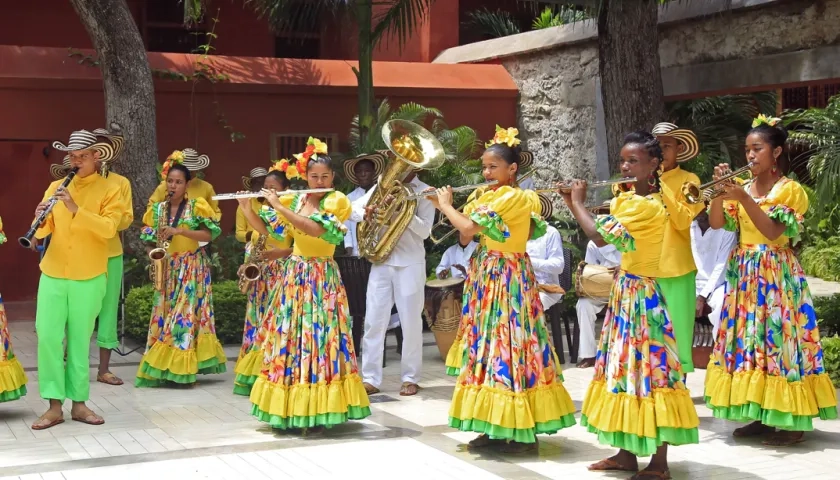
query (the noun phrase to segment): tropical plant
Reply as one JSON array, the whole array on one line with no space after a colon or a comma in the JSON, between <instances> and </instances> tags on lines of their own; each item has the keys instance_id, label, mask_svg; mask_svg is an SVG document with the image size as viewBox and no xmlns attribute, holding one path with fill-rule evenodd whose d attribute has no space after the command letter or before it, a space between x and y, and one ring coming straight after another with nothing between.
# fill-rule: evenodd
<instances>
[{"instance_id":1,"label":"tropical plant","mask_svg":"<svg viewBox=\"0 0 840 480\"><path fill-rule=\"evenodd\" d=\"M810 108L806 110L797 110L784 113L784 120L789 129L789 143L808 149L801 155L809 157L808 168L811 178L815 180L815 189L817 202L814 206L817 212L824 213L828 210L835 207L840 196L840 95L836 95L830 99L825 108Z\"/></svg>"},{"instance_id":2,"label":"tropical plant","mask_svg":"<svg viewBox=\"0 0 840 480\"><path fill-rule=\"evenodd\" d=\"M420 24L435 0L376 0L377 14L373 12L374 0L245 0L245 4L250 4L259 16L268 18L273 29L280 32L289 31L305 28L312 29L325 14L331 13L338 17L350 14L355 18L358 30L358 68L352 67L358 81L359 135L365 139L371 130L374 119L374 102L372 60L373 52L376 47L396 37L399 48L403 47L414 30Z\"/></svg>"},{"instance_id":3,"label":"tropical plant","mask_svg":"<svg viewBox=\"0 0 840 480\"><path fill-rule=\"evenodd\" d=\"M519 25L510 12L499 9L495 10L490 10L486 6L466 14L467 20L463 23L482 35L489 38L498 38L521 33Z\"/></svg>"},{"instance_id":4,"label":"tropical plant","mask_svg":"<svg viewBox=\"0 0 840 480\"><path fill-rule=\"evenodd\" d=\"M548 6L532 21L532 29L536 30L554 27L563 25L586 19L588 16L586 12L571 6L562 6L555 8Z\"/></svg>"},{"instance_id":5,"label":"tropical plant","mask_svg":"<svg viewBox=\"0 0 840 480\"><path fill-rule=\"evenodd\" d=\"M777 103L777 96L775 92L764 92L721 96L672 102L666 105L668 119L682 128L691 129L697 135L702 154L685 165L686 169L695 173L704 181L710 180L713 167L721 163L728 163L734 166L740 166L744 161L744 140L754 118L760 113L771 114L775 112Z\"/></svg>"}]
</instances>

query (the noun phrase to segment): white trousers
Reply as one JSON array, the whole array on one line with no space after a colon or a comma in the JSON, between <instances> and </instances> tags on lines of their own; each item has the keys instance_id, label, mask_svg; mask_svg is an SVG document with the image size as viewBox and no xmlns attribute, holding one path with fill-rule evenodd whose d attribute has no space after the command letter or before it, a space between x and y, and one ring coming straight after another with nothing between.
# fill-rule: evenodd
<instances>
[{"instance_id":1,"label":"white trousers","mask_svg":"<svg viewBox=\"0 0 840 480\"><path fill-rule=\"evenodd\" d=\"M425 295L425 283L426 273L424 263L402 267L383 265L373 265L371 269L366 296L366 310L363 341L362 372L363 381L378 388L382 382L382 368L384 339L391 319L391 307L396 304L400 324L403 334L401 361L401 374L402 382L419 383L422 367L422 312Z\"/></svg>"},{"instance_id":2,"label":"white trousers","mask_svg":"<svg viewBox=\"0 0 840 480\"><path fill-rule=\"evenodd\" d=\"M716 341L721 319L722 309L724 301L724 296L725 284L722 284L714 291L708 300L707 303L711 309L711 312L708 316L709 320L713 327L713 338Z\"/></svg>"},{"instance_id":3,"label":"white trousers","mask_svg":"<svg viewBox=\"0 0 840 480\"><path fill-rule=\"evenodd\" d=\"M549 293L539 292L539 296L545 312L546 312L553 306L563 299L563 294L556 293L554 294Z\"/></svg>"},{"instance_id":4,"label":"white trousers","mask_svg":"<svg viewBox=\"0 0 840 480\"><path fill-rule=\"evenodd\" d=\"M595 357L597 348L595 333L595 323L597 315L605 306L608 299L595 299L580 297L576 304L576 310L580 333L578 357L581 359L591 358Z\"/></svg>"}]
</instances>

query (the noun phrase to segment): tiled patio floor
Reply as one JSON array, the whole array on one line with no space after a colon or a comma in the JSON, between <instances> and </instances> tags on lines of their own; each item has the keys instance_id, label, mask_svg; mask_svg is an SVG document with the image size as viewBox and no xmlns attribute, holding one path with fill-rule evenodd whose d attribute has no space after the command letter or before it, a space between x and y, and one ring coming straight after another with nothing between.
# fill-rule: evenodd
<instances>
[{"instance_id":1,"label":"tiled patio floor","mask_svg":"<svg viewBox=\"0 0 840 480\"><path fill-rule=\"evenodd\" d=\"M0 477L28 479L149 479L154 477L188 479L323 478L341 476L346 478L385 479L505 478L512 479L616 479L628 476L587 472L585 466L612 453L579 425L542 438L537 455L476 454L463 447L474 435L455 432L445 424L454 379L443 375L444 367L430 333L426 338L423 390L414 398L399 397L399 361L391 336L383 394L372 397L373 415L364 421L345 424L320 435L303 438L271 431L250 416L248 398L232 395L232 360L225 375L202 377L194 388L135 389L131 385L140 355L113 356L114 371L128 382L120 388L93 382L90 406L105 417L107 424L96 427L69 421L46 431L34 432L29 427L47 405L38 396L34 327L29 321L11 323L15 351L27 370L29 394L21 400L0 405ZM703 370L690 376L689 383L701 417L701 444L670 449L671 469L673 479L838 479L835 463L840 456L840 422L816 422L817 431L807 435L807 442L785 449L763 447L758 440L735 440L730 434L735 425L714 419L701 401ZM579 407L593 370L566 366L564 383ZM91 344L92 367L98 362L98 350ZM234 359L238 346L226 347L229 358Z\"/></svg>"}]
</instances>

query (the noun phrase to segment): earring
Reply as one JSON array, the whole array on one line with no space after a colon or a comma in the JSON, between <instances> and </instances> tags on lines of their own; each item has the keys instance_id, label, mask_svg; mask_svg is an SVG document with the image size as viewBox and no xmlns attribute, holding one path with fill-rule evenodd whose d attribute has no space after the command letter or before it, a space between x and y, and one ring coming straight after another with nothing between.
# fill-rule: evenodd
<instances>
[{"instance_id":1,"label":"earring","mask_svg":"<svg viewBox=\"0 0 840 480\"><path fill-rule=\"evenodd\" d=\"M657 186L656 179L657 177L653 174L655 173L651 173L649 176L648 180L648 184L651 190L655 190Z\"/></svg>"}]
</instances>

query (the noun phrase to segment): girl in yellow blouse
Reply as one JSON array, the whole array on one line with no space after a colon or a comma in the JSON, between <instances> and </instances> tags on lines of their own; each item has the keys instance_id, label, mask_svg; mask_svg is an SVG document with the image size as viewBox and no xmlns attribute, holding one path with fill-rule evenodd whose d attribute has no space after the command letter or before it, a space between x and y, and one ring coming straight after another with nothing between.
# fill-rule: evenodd
<instances>
[{"instance_id":1,"label":"girl in yellow blouse","mask_svg":"<svg viewBox=\"0 0 840 480\"><path fill-rule=\"evenodd\" d=\"M637 177L633 189L619 194L611 201L610 214L592 218L586 208L586 182L574 181L571 190L559 190L565 202L587 236L599 247L612 243L622 254L622 261L610 294L595 363L595 374L583 401L581 423L598 436L600 442L620 449L616 455L591 465L588 469L598 471L638 471L638 456L654 455L648 467L634 475L633 479L668 479L667 446L698 443L698 419L692 399L685 385L672 325L656 277L660 272L664 233L669 221L659 188L658 170L663 156L659 143L649 132L636 132L626 136L621 153L621 172L624 177Z\"/></svg>"},{"instance_id":2,"label":"girl in yellow blouse","mask_svg":"<svg viewBox=\"0 0 840 480\"><path fill-rule=\"evenodd\" d=\"M291 246L292 240L291 235L281 240L271 236L266 236L260 276L250 287L247 293L248 297L242 343L239 355L234 369L235 375L234 394L249 396L253 385L259 375L262 365L261 344L265 334L264 322L269 294L275 287L275 283L283 279L282 272L285 261L292 252ZM280 192L288 188L289 183L284 173L273 168L264 177L264 188ZM246 248L246 263L250 262L255 249L262 237L259 233L252 229L249 236L250 240ZM237 213L247 222L242 208L252 208L254 199L244 199L253 200L244 207L239 207Z\"/></svg>"},{"instance_id":3,"label":"girl in yellow blouse","mask_svg":"<svg viewBox=\"0 0 840 480\"><path fill-rule=\"evenodd\" d=\"M27 391L26 388L27 379L22 366L14 354L11 338L8 329L7 319L2 299L0 295L0 403L10 401L16 400L25 395ZM2 219L0 219L0 244L5 243L7 239L3 232L2 225Z\"/></svg>"},{"instance_id":4,"label":"girl in yellow blouse","mask_svg":"<svg viewBox=\"0 0 840 480\"><path fill-rule=\"evenodd\" d=\"M536 449L536 434L551 434L575 424L575 407L562 382L559 362L549 337L535 276L525 248L529 238L538 238L546 232L545 222L540 218L541 207L537 194L531 190L522 190L515 186L520 157L516 129L498 129L481 158L484 179L498 181L497 186L474 195L462 213L453 208L451 187L441 188L431 200L461 234L470 237L480 233L483 247L471 263L463 297L464 311L458 337L451 347L447 360L447 373L458 376L449 413L449 423L451 427L482 434L470 442L471 447L497 446L507 452L517 452Z\"/></svg>"},{"instance_id":5,"label":"girl in yellow blouse","mask_svg":"<svg viewBox=\"0 0 840 480\"><path fill-rule=\"evenodd\" d=\"M163 292L155 291L146 349L139 367L135 383L136 387L156 387L167 381L183 384L195 384L197 374L225 373L226 356L215 333L211 281L211 266L207 256L200 253L199 242L209 242L220 234L217 215L203 198L190 199L186 194L191 177L189 170L175 159L168 159L162 171L170 195L170 201L154 203L146 212L143 219L145 225L140 234L144 241L155 244L159 230L171 242L167 250L168 255Z\"/></svg>"},{"instance_id":6,"label":"girl in yellow blouse","mask_svg":"<svg viewBox=\"0 0 840 480\"><path fill-rule=\"evenodd\" d=\"M267 302L265 323L266 333L261 345L262 369L250 393L253 415L272 427L280 429L318 429L370 416L370 404L359 374L353 343L346 293L333 257L336 245L342 244L346 228L343 224L351 214L351 203L341 192L300 194L278 197L273 191L263 190L270 206L264 206L258 216L247 207L247 199L240 199L240 205L250 224L262 235L269 235L281 241L290 236L294 239L293 253L284 264L279 277L287 280L275 282ZM311 189L333 188L334 174L325 144L310 137L306 151L296 156L296 162L281 160L276 166L290 179L304 177Z\"/></svg>"},{"instance_id":7,"label":"girl in yellow blouse","mask_svg":"<svg viewBox=\"0 0 840 480\"><path fill-rule=\"evenodd\" d=\"M786 446L802 441L804 432L813 430L812 418L837 419L837 402L835 388L824 368L818 325L805 275L790 246L790 238L798 235L803 216L808 208L808 198L800 184L782 175L785 164L783 153L788 133L778 123L780 119L758 116L746 140L746 156L751 165L752 180L742 186L732 183L724 184L725 194L712 200L710 207L710 227L739 231L740 246L731 253L727 267L726 292L717 341L707 370L705 398L715 417L738 421L753 421L749 425L736 429L734 436L772 435L763 443L774 446ZM715 169L715 180L722 175L727 166L721 165Z\"/></svg>"}]
</instances>

